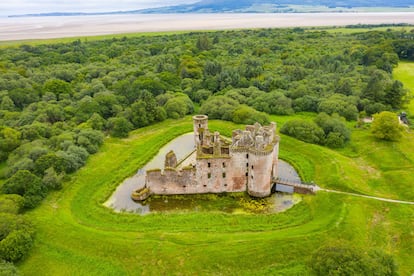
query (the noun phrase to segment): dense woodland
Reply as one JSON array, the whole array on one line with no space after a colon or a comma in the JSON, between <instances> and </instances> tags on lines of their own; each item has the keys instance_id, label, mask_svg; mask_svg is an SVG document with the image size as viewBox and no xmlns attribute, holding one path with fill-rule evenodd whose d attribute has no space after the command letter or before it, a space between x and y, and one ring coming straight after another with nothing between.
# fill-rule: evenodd
<instances>
[{"instance_id":1,"label":"dense woodland","mask_svg":"<svg viewBox=\"0 0 414 276\"><path fill-rule=\"evenodd\" d=\"M406 91L400 82L392 79L392 71L400 59L414 60L414 32L400 31L366 32L347 34L305 30L298 28L211 32L137 37L39 45L26 45L0 49L0 177L2 181L0 203L0 259L13 262L22 258L28 251L33 238L31 223L18 214L39 204L50 190L60 189L63 181L84 165L89 155L96 153L106 136L126 137L129 131L171 118L180 118L197 110L213 119L230 120L239 123L268 122L268 114L288 115L300 112L320 113L313 122L293 121L285 124L283 132L309 142L340 148L351 138L344 120L355 121L359 116L371 115L385 110L398 111L405 100Z\"/></svg>"}]
</instances>

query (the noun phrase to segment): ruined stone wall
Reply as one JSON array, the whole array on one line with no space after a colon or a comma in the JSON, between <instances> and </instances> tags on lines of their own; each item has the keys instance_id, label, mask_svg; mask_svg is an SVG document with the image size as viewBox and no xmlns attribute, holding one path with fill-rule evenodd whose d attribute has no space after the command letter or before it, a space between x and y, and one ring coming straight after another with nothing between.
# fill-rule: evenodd
<instances>
[{"instance_id":1,"label":"ruined stone wall","mask_svg":"<svg viewBox=\"0 0 414 276\"><path fill-rule=\"evenodd\" d=\"M199 189L196 182L196 172L195 168L187 169L187 168L180 171L174 169L168 168L163 171L159 170L155 170L147 171L146 182L146 187L150 189L151 193L156 194L164 195L181 194L190 194L199 193Z\"/></svg>"},{"instance_id":2,"label":"ruined stone wall","mask_svg":"<svg viewBox=\"0 0 414 276\"><path fill-rule=\"evenodd\" d=\"M232 192L233 191L231 183L231 179L229 179L229 172L231 171L230 162L230 158L197 158L196 173L196 177L198 184L199 188L204 192L213 193Z\"/></svg>"},{"instance_id":3,"label":"ruined stone wall","mask_svg":"<svg viewBox=\"0 0 414 276\"><path fill-rule=\"evenodd\" d=\"M237 192L246 191L247 187L247 182L249 171L248 172L249 154L243 150L237 151L230 150L230 167L228 171L228 176L230 180L229 183L231 186L232 191Z\"/></svg>"}]
</instances>

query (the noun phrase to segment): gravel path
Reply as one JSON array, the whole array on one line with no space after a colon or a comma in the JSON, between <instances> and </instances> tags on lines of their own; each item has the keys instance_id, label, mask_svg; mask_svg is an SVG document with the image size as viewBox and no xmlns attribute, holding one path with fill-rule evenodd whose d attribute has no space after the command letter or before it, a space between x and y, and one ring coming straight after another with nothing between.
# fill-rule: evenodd
<instances>
[{"instance_id":1,"label":"gravel path","mask_svg":"<svg viewBox=\"0 0 414 276\"><path fill-rule=\"evenodd\" d=\"M343 194L347 195L360 197L372 199L382 201L394 203L405 204L414 205L414 202L408 201L397 200L385 198L378 197L365 195L353 193L346 192L340 191L335 190L325 189L319 187L317 190L322 191L333 193Z\"/></svg>"}]
</instances>

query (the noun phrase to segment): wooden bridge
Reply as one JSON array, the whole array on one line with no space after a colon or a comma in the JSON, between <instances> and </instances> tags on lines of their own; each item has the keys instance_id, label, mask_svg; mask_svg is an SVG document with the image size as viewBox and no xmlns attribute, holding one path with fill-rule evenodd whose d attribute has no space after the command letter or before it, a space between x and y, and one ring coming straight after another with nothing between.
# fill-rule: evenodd
<instances>
[{"instance_id":1,"label":"wooden bridge","mask_svg":"<svg viewBox=\"0 0 414 276\"><path fill-rule=\"evenodd\" d=\"M309 194L315 194L319 189L319 187L313 183L307 183L300 181L294 181L287 179L280 178L276 178L271 182L273 183L271 191L273 193L277 191L292 193Z\"/></svg>"}]
</instances>

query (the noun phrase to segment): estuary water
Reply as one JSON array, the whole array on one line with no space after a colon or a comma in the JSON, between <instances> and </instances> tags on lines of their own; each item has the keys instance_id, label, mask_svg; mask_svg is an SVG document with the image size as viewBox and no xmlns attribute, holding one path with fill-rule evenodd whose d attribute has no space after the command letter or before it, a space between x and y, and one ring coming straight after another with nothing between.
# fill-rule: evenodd
<instances>
[{"instance_id":1,"label":"estuary water","mask_svg":"<svg viewBox=\"0 0 414 276\"><path fill-rule=\"evenodd\" d=\"M131 199L131 195L132 191L143 187L145 182L145 170L159 168L163 168L165 156L168 152L172 150L176 153L177 159L185 164L194 162L195 145L193 133L187 133L171 141L159 150L158 154L142 168L138 168L136 174L131 177L124 180L117 188L104 205L118 212L129 212L141 214L147 214L153 212L211 211L219 211L231 213L247 212L256 210L250 210L252 201L247 197L238 197L234 198L230 195L201 195L169 196L151 197L146 204L136 202ZM291 207L302 198L298 195L293 195L276 193L271 196L260 201L259 203L269 207L262 210L259 207L258 212L281 212ZM288 163L279 159L279 177L295 181L301 180L294 168Z\"/></svg>"},{"instance_id":2,"label":"estuary water","mask_svg":"<svg viewBox=\"0 0 414 276\"><path fill-rule=\"evenodd\" d=\"M356 24L392 24L401 23L414 24L414 12L347 12L345 13L266 13L262 14L254 13L244 13L240 14L234 13L206 14L138 14L116 15L99 15L77 16L18 17L12 18L0 17L0 41L58 38L67 37L76 37L128 33L208 30L218 30L252 28L310 27L327 26L340 26Z\"/></svg>"}]
</instances>

